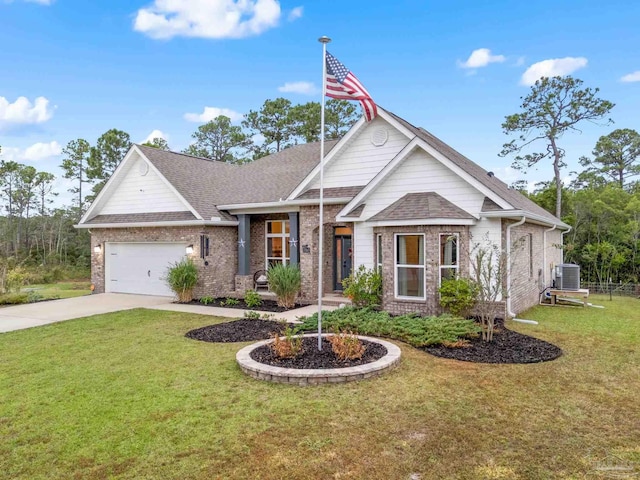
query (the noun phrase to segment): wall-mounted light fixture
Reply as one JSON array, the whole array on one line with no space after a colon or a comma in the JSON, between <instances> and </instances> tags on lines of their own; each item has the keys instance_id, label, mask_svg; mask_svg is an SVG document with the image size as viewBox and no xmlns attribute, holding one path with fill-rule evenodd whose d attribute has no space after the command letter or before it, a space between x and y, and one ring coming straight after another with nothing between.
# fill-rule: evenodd
<instances>
[{"instance_id":1,"label":"wall-mounted light fixture","mask_svg":"<svg viewBox=\"0 0 640 480\"><path fill-rule=\"evenodd\" d=\"M189 255L193 254L194 250L193 244L189 245L188 245L185 250L186 254Z\"/></svg>"},{"instance_id":2,"label":"wall-mounted light fixture","mask_svg":"<svg viewBox=\"0 0 640 480\"><path fill-rule=\"evenodd\" d=\"M102 244L96 244L98 245L94 246L94 253L98 254L100 253L102 248L101 245Z\"/></svg>"}]
</instances>

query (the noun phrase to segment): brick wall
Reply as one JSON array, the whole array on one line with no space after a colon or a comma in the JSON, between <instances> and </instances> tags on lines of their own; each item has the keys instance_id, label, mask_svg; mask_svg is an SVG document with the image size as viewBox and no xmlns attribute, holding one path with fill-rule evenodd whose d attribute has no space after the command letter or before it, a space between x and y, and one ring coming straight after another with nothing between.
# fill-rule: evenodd
<instances>
[{"instance_id":1,"label":"brick wall","mask_svg":"<svg viewBox=\"0 0 640 480\"><path fill-rule=\"evenodd\" d=\"M543 251L543 239L544 231L549 227L527 223L511 228L511 285L507 287L511 298L511 307L513 312L518 314L537 304L539 300L540 291L551 284L552 277L551 273L554 266L562 262L562 251L559 247L561 240L561 234L558 229L547 233L546 248L546 266ZM504 220L503 225L503 238L506 246L506 228L512 221Z\"/></svg>"},{"instance_id":2,"label":"brick wall","mask_svg":"<svg viewBox=\"0 0 640 480\"><path fill-rule=\"evenodd\" d=\"M318 228L319 206L302 206L299 214L300 230L300 264L302 275L301 299L311 301L317 298L318 258L318 236ZM333 292L334 269L333 260L333 236L334 228L340 226L347 226L352 227L352 223L335 222L335 217L345 205L325 205L323 215L323 292ZM309 247L309 253L304 253L304 245Z\"/></svg>"},{"instance_id":3,"label":"brick wall","mask_svg":"<svg viewBox=\"0 0 640 480\"><path fill-rule=\"evenodd\" d=\"M194 245L194 252L191 256L199 271L199 280L193 295L197 298L203 296L225 296L234 289L237 270L237 227L162 227L154 228L147 227L139 228L92 229L91 245L102 244L109 242L182 242ZM99 254L92 251L91 268L92 282L95 286L95 293L101 293L105 291L103 248ZM202 232L210 237L210 255L204 259L200 258L200 238Z\"/></svg>"},{"instance_id":4,"label":"brick wall","mask_svg":"<svg viewBox=\"0 0 640 480\"><path fill-rule=\"evenodd\" d=\"M383 281L383 308L393 314L402 314L416 312L427 315L435 315L443 312L439 304L438 288L439 276L439 249L440 241L439 234L444 233L459 233L459 276L469 276L469 263L462 260L468 258L469 252L469 230L467 226L438 226L378 227L374 228L374 243L377 233L382 234L383 269L382 273ZM395 233L416 233L425 235L425 276L426 300L407 300L395 298L394 284L395 274L394 237Z\"/></svg>"}]
</instances>

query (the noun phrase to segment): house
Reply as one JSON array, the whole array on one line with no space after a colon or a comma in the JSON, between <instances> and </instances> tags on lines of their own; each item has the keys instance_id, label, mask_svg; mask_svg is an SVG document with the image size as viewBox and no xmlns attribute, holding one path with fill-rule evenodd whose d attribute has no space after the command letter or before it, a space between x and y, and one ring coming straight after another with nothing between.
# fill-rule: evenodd
<instances>
[{"instance_id":1,"label":"house","mask_svg":"<svg viewBox=\"0 0 640 480\"><path fill-rule=\"evenodd\" d=\"M482 237L509 252L509 295L501 305L511 316L537 303L540 291L551 283L553 266L562 262L562 236L570 227L426 131L381 108L378 117L368 124L361 118L340 141L326 142L324 177L324 219L323 292L341 291L341 282L355 266L380 267L383 273L383 307L392 313L419 312L431 314L440 312L437 290L442 278L470 273L470 250ZM172 294L162 279L169 264L189 254L197 265L200 273L196 296L240 296L253 286L254 273L274 263L299 264L303 277L301 297L309 302L317 298L319 183L319 143L295 146L245 165L231 165L138 145L134 145L77 226L91 230L92 254L92 279L96 291L165 295Z\"/></svg>"}]
</instances>

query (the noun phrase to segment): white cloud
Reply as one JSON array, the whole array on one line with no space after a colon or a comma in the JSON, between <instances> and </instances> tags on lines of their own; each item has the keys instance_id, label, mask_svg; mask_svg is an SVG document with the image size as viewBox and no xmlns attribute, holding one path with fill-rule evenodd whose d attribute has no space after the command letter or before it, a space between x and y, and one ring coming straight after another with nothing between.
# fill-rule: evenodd
<instances>
[{"instance_id":1,"label":"white cloud","mask_svg":"<svg viewBox=\"0 0 640 480\"><path fill-rule=\"evenodd\" d=\"M286 93L296 93L306 95L314 95L319 91L313 83L304 81L300 81L296 82L287 82L282 86L278 87L278 91Z\"/></svg>"},{"instance_id":2,"label":"white cloud","mask_svg":"<svg viewBox=\"0 0 640 480\"><path fill-rule=\"evenodd\" d=\"M491 63L503 63L507 58L503 55L492 55L490 49L485 48L481 48L473 51L469 57L465 62L458 62L459 66L463 68L479 68L488 66Z\"/></svg>"},{"instance_id":3,"label":"white cloud","mask_svg":"<svg viewBox=\"0 0 640 480\"><path fill-rule=\"evenodd\" d=\"M620 81L625 82L640 82L640 70L628 74L621 77Z\"/></svg>"},{"instance_id":4,"label":"white cloud","mask_svg":"<svg viewBox=\"0 0 640 480\"><path fill-rule=\"evenodd\" d=\"M232 122L241 120L244 116L242 114L235 111L227 108L211 107L204 107L204 111L200 114L194 113L188 113L184 114L184 119L191 122L196 122L205 123L210 121L214 119L219 116L223 115L229 117Z\"/></svg>"},{"instance_id":5,"label":"white cloud","mask_svg":"<svg viewBox=\"0 0 640 480\"><path fill-rule=\"evenodd\" d=\"M543 77L565 76L570 74L579 69L586 67L588 60L583 57L566 57L557 59L548 59L533 64L523 73L520 84L529 86L534 85L536 81Z\"/></svg>"},{"instance_id":6,"label":"white cloud","mask_svg":"<svg viewBox=\"0 0 640 480\"><path fill-rule=\"evenodd\" d=\"M168 39L178 36L219 39L226 38L241 38L260 34L269 29L277 26L281 16L281 8L278 0L155 0L151 6L138 10L134 23L134 30L138 31L156 39Z\"/></svg>"},{"instance_id":7,"label":"white cloud","mask_svg":"<svg viewBox=\"0 0 640 480\"><path fill-rule=\"evenodd\" d=\"M12 147L3 148L0 154L5 160L20 161L18 162L27 161L35 162L62 155L62 146L56 141L52 141L47 143L41 142L36 143L24 149Z\"/></svg>"},{"instance_id":8,"label":"white cloud","mask_svg":"<svg viewBox=\"0 0 640 480\"><path fill-rule=\"evenodd\" d=\"M53 115L54 108L49 107L49 100L44 97L37 97L33 104L24 96L18 97L12 104L4 97L0 97L0 130L4 127L17 125L36 124L42 123L48 121Z\"/></svg>"},{"instance_id":9,"label":"white cloud","mask_svg":"<svg viewBox=\"0 0 640 480\"><path fill-rule=\"evenodd\" d=\"M31 3L36 3L42 5L48 6L51 5L53 0L25 0L26 2Z\"/></svg>"},{"instance_id":10,"label":"white cloud","mask_svg":"<svg viewBox=\"0 0 640 480\"><path fill-rule=\"evenodd\" d=\"M150 142L154 139L157 138L168 140L168 138L166 134L165 133L158 129L154 129L141 143L145 143Z\"/></svg>"},{"instance_id":11,"label":"white cloud","mask_svg":"<svg viewBox=\"0 0 640 480\"><path fill-rule=\"evenodd\" d=\"M303 6L299 6L294 8L290 11L288 15L288 19L289 21L293 21L303 16Z\"/></svg>"}]
</instances>

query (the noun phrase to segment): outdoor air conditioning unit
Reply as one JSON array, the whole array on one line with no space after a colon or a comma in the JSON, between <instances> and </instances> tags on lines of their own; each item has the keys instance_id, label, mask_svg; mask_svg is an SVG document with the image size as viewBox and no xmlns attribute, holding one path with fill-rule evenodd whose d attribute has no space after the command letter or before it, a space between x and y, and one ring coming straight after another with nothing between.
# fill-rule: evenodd
<instances>
[{"instance_id":1,"label":"outdoor air conditioning unit","mask_svg":"<svg viewBox=\"0 0 640 480\"><path fill-rule=\"evenodd\" d=\"M560 264L555 267L555 288L562 290L580 290L580 269L579 265L573 264Z\"/></svg>"}]
</instances>

